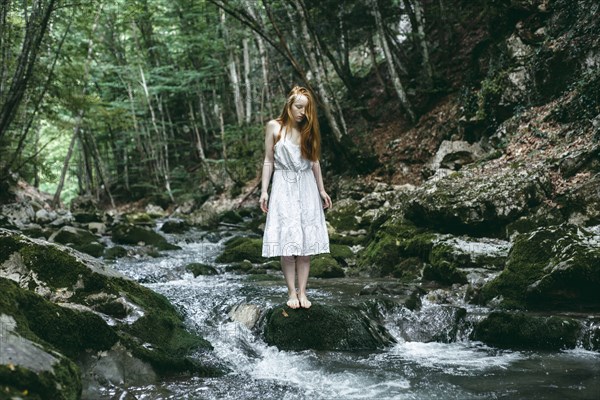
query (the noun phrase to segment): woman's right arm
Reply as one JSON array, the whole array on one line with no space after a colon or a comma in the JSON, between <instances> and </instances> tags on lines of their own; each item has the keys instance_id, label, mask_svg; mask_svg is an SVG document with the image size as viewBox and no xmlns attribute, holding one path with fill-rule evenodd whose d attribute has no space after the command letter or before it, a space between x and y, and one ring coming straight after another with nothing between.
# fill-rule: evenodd
<instances>
[{"instance_id":1,"label":"woman's right arm","mask_svg":"<svg viewBox=\"0 0 600 400\"><path fill-rule=\"evenodd\" d=\"M265 154L262 171L262 177L260 202L260 207L263 212L268 212L268 188L274 168L274 157L273 146L275 130L278 124L276 121L272 120L267 123L265 130Z\"/></svg>"}]
</instances>

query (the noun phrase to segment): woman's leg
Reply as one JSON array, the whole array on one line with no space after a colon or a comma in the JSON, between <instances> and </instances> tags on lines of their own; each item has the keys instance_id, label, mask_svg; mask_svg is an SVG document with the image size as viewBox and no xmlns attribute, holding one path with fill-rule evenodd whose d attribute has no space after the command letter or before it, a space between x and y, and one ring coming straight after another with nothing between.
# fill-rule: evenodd
<instances>
[{"instance_id":1,"label":"woman's leg","mask_svg":"<svg viewBox=\"0 0 600 400\"><path fill-rule=\"evenodd\" d=\"M281 263L282 269L285 279L288 290L288 298L287 305L291 308L299 308L299 303L298 298L296 292L295 282L296 268L296 264L294 256L281 256Z\"/></svg>"},{"instance_id":2,"label":"woman's leg","mask_svg":"<svg viewBox=\"0 0 600 400\"><path fill-rule=\"evenodd\" d=\"M296 268L298 276L298 287L299 291L298 296L299 302L301 307L305 308L309 308L311 306L311 302L307 300L306 293L306 289L310 268L310 256L296 256Z\"/></svg>"}]
</instances>

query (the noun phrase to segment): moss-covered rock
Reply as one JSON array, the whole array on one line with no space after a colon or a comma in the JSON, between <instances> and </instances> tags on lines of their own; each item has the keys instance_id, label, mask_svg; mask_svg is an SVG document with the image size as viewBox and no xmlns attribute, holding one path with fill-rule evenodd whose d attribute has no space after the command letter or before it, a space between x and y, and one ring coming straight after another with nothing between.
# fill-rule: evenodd
<instances>
[{"instance_id":1,"label":"moss-covered rock","mask_svg":"<svg viewBox=\"0 0 600 400\"><path fill-rule=\"evenodd\" d=\"M309 273L311 277L320 278L329 278L344 277L344 271L338 263L336 259L327 254L325 255L318 255L314 257L311 261L310 271Z\"/></svg>"},{"instance_id":2,"label":"moss-covered rock","mask_svg":"<svg viewBox=\"0 0 600 400\"><path fill-rule=\"evenodd\" d=\"M113 246L115 247L106 248L103 255L104 259L109 260L114 260L120 258L126 257L128 254L127 249L121 246Z\"/></svg>"},{"instance_id":3,"label":"moss-covered rock","mask_svg":"<svg viewBox=\"0 0 600 400\"><path fill-rule=\"evenodd\" d=\"M419 226L425 226L443 232L458 234L470 234L476 236L503 236L506 225L523 215L546 199L551 191L551 184L545 169L532 170L524 165L513 169L493 170L493 177L474 169L464 169L443 178L430 180L417 189L407 206L406 217Z\"/></svg>"},{"instance_id":4,"label":"moss-covered rock","mask_svg":"<svg viewBox=\"0 0 600 400\"><path fill-rule=\"evenodd\" d=\"M141 245L139 244L151 245L160 250L168 250L181 249L180 247L169 243L167 241L164 237L150 229L132 224L119 224L112 229L112 238L115 243L130 245Z\"/></svg>"},{"instance_id":5,"label":"moss-covered rock","mask_svg":"<svg viewBox=\"0 0 600 400\"><path fill-rule=\"evenodd\" d=\"M395 341L383 326L371 318L363 311L351 306L338 306L314 304L308 309L292 309L284 305L274 307L267 311L265 318L264 336L267 343L276 346L282 350L304 350L308 349L321 350L355 351L360 350L376 350L391 344Z\"/></svg>"},{"instance_id":6,"label":"moss-covered rock","mask_svg":"<svg viewBox=\"0 0 600 400\"><path fill-rule=\"evenodd\" d=\"M376 276L385 276L392 275L400 263L406 259L416 257L423 260L427 260L435 238L434 234L424 229L419 228L404 220L400 219L390 218L383 223L377 230L373 238L365 249L359 254L358 263L358 267Z\"/></svg>"},{"instance_id":7,"label":"moss-covered rock","mask_svg":"<svg viewBox=\"0 0 600 400\"><path fill-rule=\"evenodd\" d=\"M41 339L33 340L16 333L17 323L13 317L0 312L0 325L3 329L0 333L1 346L0 357L0 397L4 399L23 398L26 392L26 398L37 399L76 399L80 397L82 388L79 369L75 363L59 353L49 345L39 343ZM21 331L27 327L20 327ZM33 337L35 335L31 334L27 336ZM10 290L10 295L14 292Z\"/></svg>"},{"instance_id":8,"label":"moss-covered rock","mask_svg":"<svg viewBox=\"0 0 600 400\"><path fill-rule=\"evenodd\" d=\"M168 220L163 223L163 224L160 229L162 232L169 233L181 233L185 232L190 229L190 227L188 223L182 220Z\"/></svg>"},{"instance_id":9,"label":"moss-covered rock","mask_svg":"<svg viewBox=\"0 0 600 400\"><path fill-rule=\"evenodd\" d=\"M86 230L64 225L62 228L50 236L49 241L59 243L73 248L77 250L96 257L102 256L105 247L97 241L98 237L90 232Z\"/></svg>"},{"instance_id":10,"label":"moss-covered rock","mask_svg":"<svg viewBox=\"0 0 600 400\"><path fill-rule=\"evenodd\" d=\"M474 339L496 347L516 349L549 350L555 350L575 348L581 329L581 324L577 321L569 318L559 317L545 317L533 316L521 313L494 312L477 325L472 335Z\"/></svg>"},{"instance_id":11,"label":"moss-covered rock","mask_svg":"<svg viewBox=\"0 0 600 400\"><path fill-rule=\"evenodd\" d=\"M143 212L134 212L123 215L126 222L131 224L140 225L153 226L155 222L153 217L149 213Z\"/></svg>"},{"instance_id":12,"label":"moss-covered rock","mask_svg":"<svg viewBox=\"0 0 600 400\"><path fill-rule=\"evenodd\" d=\"M531 233L517 236L509 254L506 268L499 276L482 288L482 301L487 302L494 298L501 299L501 304L507 307L546 309L558 308L579 310L600 308L600 247L600 237L585 229L571 225L562 225L537 229Z\"/></svg>"},{"instance_id":13,"label":"moss-covered rock","mask_svg":"<svg viewBox=\"0 0 600 400\"><path fill-rule=\"evenodd\" d=\"M226 242L223 252L215 260L220 263L229 263L239 261L247 260L254 263L263 263L268 260L262 256L262 240L258 238L242 237L234 237Z\"/></svg>"},{"instance_id":14,"label":"moss-covered rock","mask_svg":"<svg viewBox=\"0 0 600 400\"><path fill-rule=\"evenodd\" d=\"M200 275L217 275L218 271L213 267L209 265L201 263L191 263L187 265L186 265L185 269L190 272L193 273L194 277L196 277Z\"/></svg>"},{"instance_id":15,"label":"moss-covered rock","mask_svg":"<svg viewBox=\"0 0 600 400\"><path fill-rule=\"evenodd\" d=\"M164 296L158 294L125 277L94 259L63 246L25 237L10 231L0 229L0 301L0 312L12 316L23 329L17 332L31 340L49 345L75 360L86 350L106 350L119 342L135 357L150 364L157 372L165 374L183 371L194 371L201 374L220 374L220 369L207 367L186 357L186 352L192 348L209 349L211 345L200 337L186 331L181 316Z\"/></svg>"}]
</instances>

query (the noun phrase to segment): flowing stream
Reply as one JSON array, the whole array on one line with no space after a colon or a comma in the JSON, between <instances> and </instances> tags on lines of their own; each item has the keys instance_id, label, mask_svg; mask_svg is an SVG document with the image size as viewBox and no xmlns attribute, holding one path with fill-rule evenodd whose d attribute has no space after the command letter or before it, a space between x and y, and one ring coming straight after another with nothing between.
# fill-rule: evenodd
<instances>
[{"instance_id":1,"label":"flowing stream","mask_svg":"<svg viewBox=\"0 0 600 400\"><path fill-rule=\"evenodd\" d=\"M384 324L397 341L392 347L376 352L281 351L265 344L259 333L229 319L228 312L236 305L242 303L253 304L264 310L285 300L286 291L282 275L274 274L272 280L254 280L251 275L237 275L224 272L224 265L217 265L221 275L195 277L183 268L190 262L213 263L224 242L233 232L221 231L224 237L215 243L205 239L211 235L196 230L182 235L170 235L169 240L184 249L168 252L161 258L121 259L113 265L118 270L168 298L185 316L189 328L199 333L213 344L212 361L228 367L232 371L220 378L187 377L142 387L129 388L127 393L110 387L101 388L100 398L127 398L130 394L140 399L420 399L600 399L600 354L582 349L554 352L501 350L468 340L468 326L461 332L453 332L454 340L447 343L418 341L419 334L433 329L442 330L449 310L439 305L424 303L420 312L414 313L400 307L383 312ZM309 283L309 296L313 302L328 304L363 301L366 296L358 296L361 289L375 280L363 278L350 278L321 280L310 278ZM466 304L468 318L477 318L484 312ZM198 356L206 359L206 353Z\"/></svg>"}]
</instances>

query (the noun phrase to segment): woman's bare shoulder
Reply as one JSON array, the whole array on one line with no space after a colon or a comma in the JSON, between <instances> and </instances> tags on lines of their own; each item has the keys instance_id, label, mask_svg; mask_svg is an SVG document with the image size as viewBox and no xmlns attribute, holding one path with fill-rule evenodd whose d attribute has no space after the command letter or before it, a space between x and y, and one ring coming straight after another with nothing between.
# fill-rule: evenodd
<instances>
[{"instance_id":1,"label":"woman's bare shoulder","mask_svg":"<svg viewBox=\"0 0 600 400\"><path fill-rule=\"evenodd\" d=\"M275 129L276 128L280 128L281 126L281 124L275 119L271 119L273 120L268 121L266 125L267 128Z\"/></svg>"}]
</instances>

